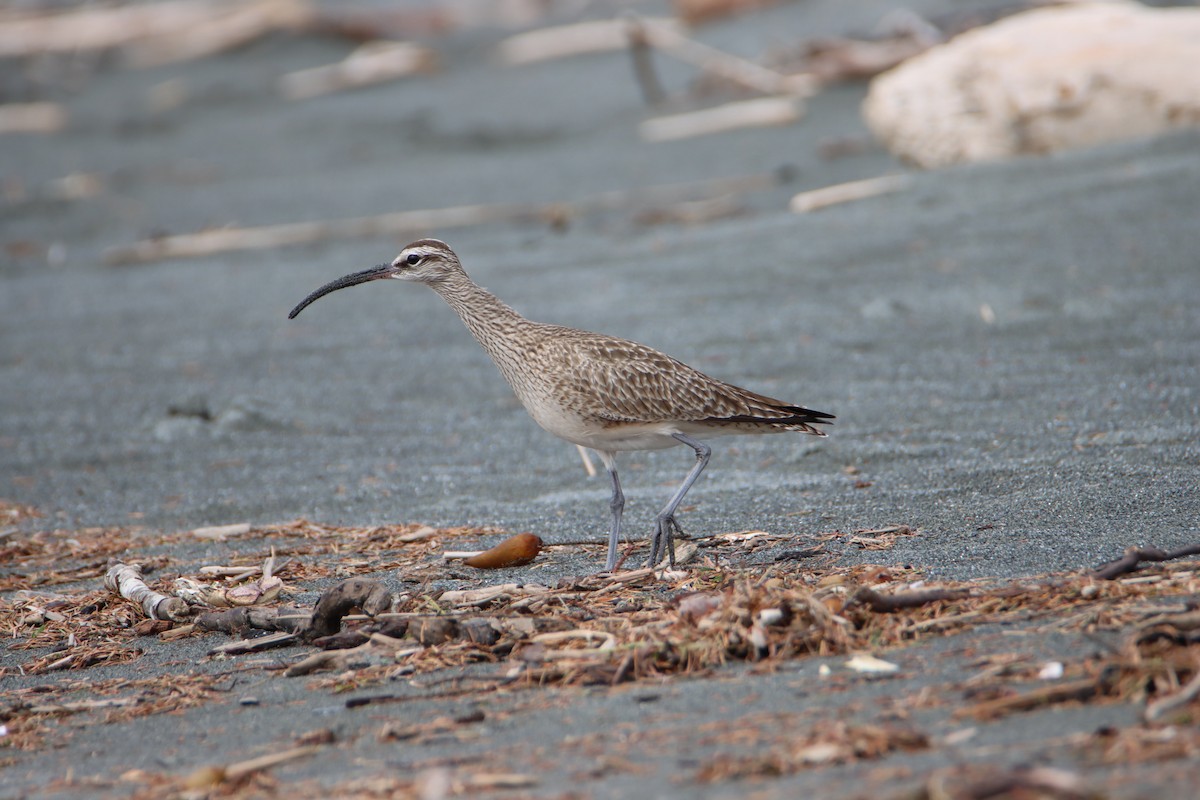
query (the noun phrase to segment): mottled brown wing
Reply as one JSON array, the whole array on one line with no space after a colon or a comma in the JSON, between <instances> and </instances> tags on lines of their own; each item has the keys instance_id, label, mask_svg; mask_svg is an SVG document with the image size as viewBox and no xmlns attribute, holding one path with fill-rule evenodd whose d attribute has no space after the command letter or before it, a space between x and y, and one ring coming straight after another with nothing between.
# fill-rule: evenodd
<instances>
[{"instance_id":1,"label":"mottled brown wing","mask_svg":"<svg viewBox=\"0 0 1200 800\"><path fill-rule=\"evenodd\" d=\"M544 340L543 346L553 351L552 363L567 367L555 379L554 393L567 406L580 413L613 422L704 421L788 423L817 422L830 416L790 405L717 380L652 348L631 341L561 328L556 334Z\"/></svg>"}]
</instances>

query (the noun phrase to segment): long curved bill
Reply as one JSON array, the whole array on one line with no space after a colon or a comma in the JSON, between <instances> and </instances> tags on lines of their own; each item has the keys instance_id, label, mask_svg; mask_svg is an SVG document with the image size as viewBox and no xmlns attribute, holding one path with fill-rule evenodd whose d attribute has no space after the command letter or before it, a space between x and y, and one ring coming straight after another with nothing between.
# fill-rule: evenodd
<instances>
[{"instance_id":1,"label":"long curved bill","mask_svg":"<svg viewBox=\"0 0 1200 800\"><path fill-rule=\"evenodd\" d=\"M394 271L391 265L380 265L370 269L348 275L330 282L314 291L305 298L289 313L288 318L293 319L306 307L320 298L334 291L374 280L391 277Z\"/></svg>"}]
</instances>

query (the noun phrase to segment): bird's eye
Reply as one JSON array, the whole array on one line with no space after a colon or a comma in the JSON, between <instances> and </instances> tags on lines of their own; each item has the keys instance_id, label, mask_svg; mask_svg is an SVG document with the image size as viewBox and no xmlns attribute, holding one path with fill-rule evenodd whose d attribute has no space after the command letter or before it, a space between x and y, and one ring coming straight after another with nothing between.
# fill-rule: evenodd
<instances>
[{"instance_id":1,"label":"bird's eye","mask_svg":"<svg viewBox=\"0 0 1200 800\"><path fill-rule=\"evenodd\" d=\"M415 253L409 255L406 260L406 263L411 266L414 266L421 261L421 256Z\"/></svg>"}]
</instances>

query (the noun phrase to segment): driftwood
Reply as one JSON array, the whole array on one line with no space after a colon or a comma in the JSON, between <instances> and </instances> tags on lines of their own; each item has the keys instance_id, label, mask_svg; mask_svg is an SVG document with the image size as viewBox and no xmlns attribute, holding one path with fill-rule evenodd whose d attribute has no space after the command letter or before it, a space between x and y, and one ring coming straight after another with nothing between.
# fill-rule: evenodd
<instances>
[{"instance_id":1,"label":"driftwood","mask_svg":"<svg viewBox=\"0 0 1200 800\"><path fill-rule=\"evenodd\" d=\"M69 115L66 109L60 104L49 102L36 102L32 103L14 103L0 105L0 134L15 133L52 133L60 131L66 127Z\"/></svg>"},{"instance_id":2,"label":"driftwood","mask_svg":"<svg viewBox=\"0 0 1200 800\"><path fill-rule=\"evenodd\" d=\"M395 212L375 216L241 228L233 227L149 239L107 251L106 262L121 265L181 258L203 257L231 251L275 248L338 239L409 235L432 229L443 229L501 222L561 222L586 213L628 209L639 204L669 203L715 196L745 193L772 188L791 178L787 170L742 176L607 192L572 202L541 204L511 204L477 205Z\"/></svg>"},{"instance_id":3,"label":"driftwood","mask_svg":"<svg viewBox=\"0 0 1200 800\"><path fill-rule=\"evenodd\" d=\"M1105 693L1110 689L1113 676L1108 670L1097 677L1090 677L1058 683L1023 693L981 702L955 712L954 717L971 716L981 720L992 719L1017 711L1026 711L1050 705L1077 700L1086 700L1096 695Z\"/></svg>"},{"instance_id":4,"label":"driftwood","mask_svg":"<svg viewBox=\"0 0 1200 800\"><path fill-rule=\"evenodd\" d=\"M428 48L405 42L376 41L365 43L339 63L287 73L280 80L280 89L286 98L297 100L310 98L338 91L369 86L428 71L434 68L436 61L435 53Z\"/></svg>"},{"instance_id":5,"label":"driftwood","mask_svg":"<svg viewBox=\"0 0 1200 800\"><path fill-rule=\"evenodd\" d=\"M969 596L969 591L962 589L931 589L890 594L882 594L867 586L862 586L857 589L846 602L846 607L858 604L866 607L873 611L886 613L904 609L919 607L930 603L948 600L956 600Z\"/></svg>"},{"instance_id":6,"label":"driftwood","mask_svg":"<svg viewBox=\"0 0 1200 800\"><path fill-rule=\"evenodd\" d=\"M191 610L183 600L156 592L148 587L143 579L141 566L134 564L127 565L119 562L108 568L105 579L105 586L125 598L139 604L147 615L153 619L176 621L183 621L191 617Z\"/></svg>"},{"instance_id":7,"label":"driftwood","mask_svg":"<svg viewBox=\"0 0 1200 800\"><path fill-rule=\"evenodd\" d=\"M1091 572L1093 576L1100 579L1110 580L1125 574L1136 572L1142 562L1160 562L1172 560L1187 556L1200 554L1200 545L1192 545L1170 551L1166 551L1156 547L1128 547L1121 558L1103 564Z\"/></svg>"},{"instance_id":8,"label":"driftwood","mask_svg":"<svg viewBox=\"0 0 1200 800\"><path fill-rule=\"evenodd\" d=\"M674 20L627 18L549 27L513 36L501 42L498 58L509 66L633 47L635 63L644 92L652 96L661 96L661 90L646 92L649 72L646 48L656 49L723 81L761 94L810 96L816 88L816 82L807 74L786 75L689 38Z\"/></svg>"},{"instance_id":9,"label":"driftwood","mask_svg":"<svg viewBox=\"0 0 1200 800\"><path fill-rule=\"evenodd\" d=\"M226 525L197 528L191 532L193 536L202 539L209 539L223 541L227 538L233 536L240 536L249 533L251 529L250 523L235 523Z\"/></svg>"},{"instance_id":10,"label":"driftwood","mask_svg":"<svg viewBox=\"0 0 1200 800\"><path fill-rule=\"evenodd\" d=\"M204 56L240 45L280 28L296 27L312 21L315 12L305 0L172 0L168 2L128 5L111 8L83 8L66 12L0 21L0 57L30 57L45 53L99 51L122 47L133 63L143 65Z\"/></svg>"},{"instance_id":11,"label":"driftwood","mask_svg":"<svg viewBox=\"0 0 1200 800\"><path fill-rule=\"evenodd\" d=\"M620 19L613 19L547 27L511 36L500 43L498 51L499 61L509 65L519 65L567 57L622 50L630 45L629 21ZM655 25L664 30L679 30L678 23L668 19L638 20L641 26Z\"/></svg>"},{"instance_id":12,"label":"driftwood","mask_svg":"<svg viewBox=\"0 0 1200 800\"><path fill-rule=\"evenodd\" d=\"M396 661L419 652L424 648L377 633L371 635L368 641L359 646L347 649L326 650L313 654L290 666L284 673L286 677L297 677L328 669L347 669L353 665L372 661L385 660Z\"/></svg>"},{"instance_id":13,"label":"driftwood","mask_svg":"<svg viewBox=\"0 0 1200 800\"><path fill-rule=\"evenodd\" d=\"M1148 722L1155 722L1191 703L1200 695L1200 669L1197 669L1187 684L1174 694L1159 698L1147 704L1142 717Z\"/></svg>"},{"instance_id":14,"label":"driftwood","mask_svg":"<svg viewBox=\"0 0 1200 800\"><path fill-rule=\"evenodd\" d=\"M248 606L243 607L205 612L198 615L195 621L196 628L203 631L217 631L232 634L243 634L250 629L299 633L307 630L311 624L312 612L303 609L292 607L275 608Z\"/></svg>"},{"instance_id":15,"label":"driftwood","mask_svg":"<svg viewBox=\"0 0 1200 800\"><path fill-rule=\"evenodd\" d=\"M126 58L133 66L152 66L200 58L229 50L246 44L276 30L300 28L313 19L313 10L307 0L260 0L248 3L244 1L213 7L213 12L203 20L182 28L175 27L154 37L130 43L125 49Z\"/></svg>"},{"instance_id":16,"label":"driftwood","mask_svg":"<svg viewBox=\"0 0 1200 800\"><path fill-rule=\"evenodd\" d=\"M340 630L341 621L355 606L371 616L389 610L392 598L391 592L382 584L376 581L362 578L352 578L341 583L322 594L313 610L310 627L306 634L307 639L328 636Z\"/></svg>"},{"instance_id":17,"label":"driftwood","mask_svg":"<svg viewBox=\"0 0 1200 800\"><path fill-rule=\"evenodd\" d=\"M791 95L799 97L811 96L817 88L816 81L808 74L784 74L694 40L683 34L677 26L668 26L657 22L643 21L641 34L648 45L698 69L707 75L748 90L769 95Z\"/></svg>"},{"instance_id":18,"label":"driftwood","mask_svg":"<svg viewBox=\"0 0 1200 800\"><path fill-rule=\"evenodd\" d=\"M792 212L797 214L810 212L834 205L861 200L897 191L907 187L910 179L905 175L886 175L873 178L838 184L798 193L790 200L789 207Z\"/></svg>"},{"instance_id":19,"label":"driftwood","mask_svg":"<svg viewBox=\"0 0 1200 800\"><path fill-rule=\"evenodd\" d=\"M802 102L794 96L775 96L735 102L701 110L653 118L642 122L639 127L639 133L642 139L649 142L663 142L719 133L745 128L787 125L796 122L803 116Z\"/></svg>"},{"instance_id":20,"label":"driftwood","mask_svg":"<svg viewBox=\"0 0 1200 800\"><path fill-rule=\"evenodd\" d=\"M1046 800L1085 800L1105 795L1093 790L1081 775L1054 767L1038 766L1034 767L1022 766L1001 770L995 767L964 766L939 769L932 773L919 792L914 793L911 797L929 800L936 798L954 798L958 800L989 800L1002 797L1039 798ZM980 777L971 777L971 772L984 772Z\"/></svg>"}]
</instances>

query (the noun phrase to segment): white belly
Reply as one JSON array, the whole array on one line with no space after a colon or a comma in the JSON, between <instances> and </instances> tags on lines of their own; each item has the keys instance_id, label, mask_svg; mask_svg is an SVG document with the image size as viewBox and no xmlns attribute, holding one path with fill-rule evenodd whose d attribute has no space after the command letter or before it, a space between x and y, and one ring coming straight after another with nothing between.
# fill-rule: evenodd
<instances>
[{"instance_id":1,"label":"white belly","mask_svg":"<svg viewBox=\"0 0 1200 800\"><path fill-rule=\"evenodd\" d=\"M662 449L682 444L672 435L681 431L678 424L669 422L647 423L603 424L567 411L557 404L544 404L533 403L526 406L527 411L537 424L550 433L569 442L596 450L613 452L617 451Z\"/></svg>"}]
</instances>

